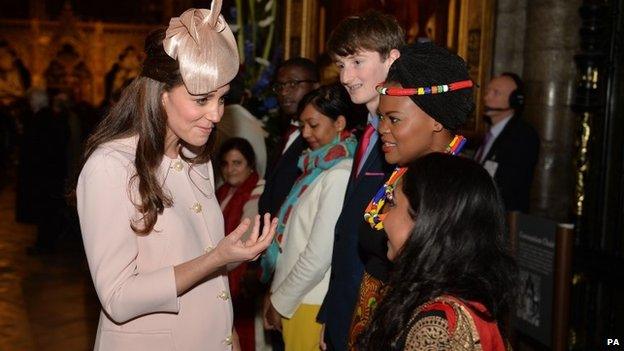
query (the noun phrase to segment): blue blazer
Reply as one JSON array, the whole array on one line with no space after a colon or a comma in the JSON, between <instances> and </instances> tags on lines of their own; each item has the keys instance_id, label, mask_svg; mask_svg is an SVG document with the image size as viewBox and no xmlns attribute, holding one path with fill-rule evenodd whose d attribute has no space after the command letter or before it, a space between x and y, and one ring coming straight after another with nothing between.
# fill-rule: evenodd
<instances>
[{"instance_id":1,"label":"blue blazer","mask_svg":"<svg viewBox=\"0 0 624 351\"><path fill-rule=\"evenodd\" d=\"M380 139L376 143L362 168L359 177L354 178L353 172L348 185L342 210L336 225L331 268L330 285L317 317L318 322L325 324L325 340L330 350L347 350L347 343L349 330L364 270L364 265L358 247L358 232L364 220L363 215L366 207L374 195L391 173L394 167L386 163L380 147Z\"/></svg>"}]
</instances>

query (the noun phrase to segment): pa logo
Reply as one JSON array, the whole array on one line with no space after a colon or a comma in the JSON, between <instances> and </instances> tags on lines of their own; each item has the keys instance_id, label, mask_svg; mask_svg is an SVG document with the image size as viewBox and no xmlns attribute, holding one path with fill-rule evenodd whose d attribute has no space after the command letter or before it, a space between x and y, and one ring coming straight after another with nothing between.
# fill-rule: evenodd
<instances>
[{"instance_id":1,"label":"pa logo","mask_svg":"<svg viewBox=\"0 0 624 351\"><path fill-rule=\"evenodd\" d=\"M619 346L620 344L618 339L616 338L607 338L607 346Z\"/></svg>"}]
</instances>

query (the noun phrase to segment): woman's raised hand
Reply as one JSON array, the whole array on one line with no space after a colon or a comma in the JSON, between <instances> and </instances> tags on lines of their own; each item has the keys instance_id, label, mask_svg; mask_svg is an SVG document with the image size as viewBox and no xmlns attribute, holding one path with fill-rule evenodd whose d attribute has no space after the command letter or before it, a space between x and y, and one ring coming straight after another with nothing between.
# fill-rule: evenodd
<instances>
[{"instance_id":1,"label":"woman's raised hand","mask_svg":"<svg viewBox=\"0 0 624 351\"><path fill-rule=\"evenodd\" d=\"M249 237L246 241L242 241L241 238L247 230L252 221L248 219L243 220L236 229L219 242L214 251L224 265L228 264L257 259L262 252L270 245L276 232L277 224L277 218L272 219L268 213L263 216L264 223L261 235L260 234L260 215L256 215L251 233Z\"/></svg>"},{"instance_id":2,"label":"woman's raised hand","mask_svg":"<svg viewBox=\"0 0 624 351\"><path fill-rule=\"evenodd\" d=\"M264 217L264 226L262 231L262 235L259 235L260 227L260 216L256 216L253 229L248 240L243 242L241 239L242 235L246 232L251 222L249 219L244 220L234 231L220 241L215 249L190 261L185 262L174 267L174 273L176 281L176 292L181 295L208 275L227 265L255 259L269 246L272 241L276 231L277 225L277 218L271 219L267 213Z\"/></svg>"}]
</instances>

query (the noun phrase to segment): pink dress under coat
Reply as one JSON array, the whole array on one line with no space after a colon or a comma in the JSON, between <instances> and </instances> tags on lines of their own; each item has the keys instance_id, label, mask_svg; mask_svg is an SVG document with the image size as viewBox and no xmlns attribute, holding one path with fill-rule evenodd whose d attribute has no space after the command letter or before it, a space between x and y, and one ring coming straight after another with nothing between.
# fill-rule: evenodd
<instances>
[{"instance_id":1,"label":"pink dress under coat","mask_svg":"<svg viewBox=\"0 0 624 351\"><path fill-rule=\"evenodd\" d=\"M199 256L216 245L224 236L223 217L215 196L213 171L210 163L192 166L180 159L164 158L158 171L158 177L173 200L173 206L165 209L158 219L153 232L144 236L135 234L130 227L130 220L139 216L129 197L137 197L136 181L128 191L128 183L135 172L134 162L137 136L105 143L91 155L80 174L77 190L77 204L85 250L94 284L102 306L94 349L100 351L117 350L184 351L207 350L231 350L231 338L233 318L226 271L216 273L181 296L177 297L173 267Z\"/></svg>"}]
</instances>

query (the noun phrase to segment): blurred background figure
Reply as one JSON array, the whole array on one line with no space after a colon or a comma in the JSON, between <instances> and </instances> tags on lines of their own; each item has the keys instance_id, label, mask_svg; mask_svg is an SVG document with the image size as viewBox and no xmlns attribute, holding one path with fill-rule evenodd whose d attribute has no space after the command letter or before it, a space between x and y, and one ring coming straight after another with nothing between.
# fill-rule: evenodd
<instances>
[{"instance_id":1,"label":"blurred background figure","mask_svg":"<svg viewBox=\"0 0 624 351\"><path fill-rule=\"evenodd\" d=\"M49 100L46 91L42 89L31 89L27 94L30 110L22 117L22 135L20 140L19 149L17 177L16 216L17 221L23 223L36 223L38 213L35 209L35 205L39 200L40 184L39 179L45 176L39 173L40 156L39 152L43 146L41 143L41 135L42 131L39 128L41 121L52 119L52 111L49 105Z\"/></svg>"},{"instance_id":2,"label":"blurred background figure","mask_svg":"<svg viewBox=\"0 0 624 351\"><path fill-rule=\"evenodd\" d=\"M29 110L28 105L24 98L26 90L30 87L30 74L14 51L6 41L0 39L0 188L4 185L10 170L15 162L14 157L16 148L21 130L21 120L24 114Z\"/></svg>"},{"instance_id":3,"label":"blurred background figure","mask_svg":"<svg viewBox=\"0 0 624 351\"><path fill-rule=\"evenodd\" d=\"M268 135L264 128L263 123L249 112L243 105L246 94L243 77L239 74L230 84L230 89L225 98L225 105L223 118L217 125L217 142L215 146L218 150L220 144L231 138L236 137L242 138L249 142L253 149L255 156L255 169L261 178L265 175L267 160L267 152L265 139Z\"/></svg>"},{"instance_id":4,"label":"blurred background figure","mask_svg":"<svg viewBox=\"0 0 624 351\"><path fill-rule=\"evenodd\" d=\"M39 93L35 93L35 102L39 99L41 104L33 107L40 108L33 116L32 124L28 128L28 142L31 143L23 155L26 159L27 163L25 171L33 174L26 179L32 184L32 197L29 209L34 215L34 219L37 224L37 239L35 245L28 248L28 254L50 253L54 250L57 240L63 231L67 216L66 192L67 180L71 166L69 158L69 148L72 140L69 121L70 115L67 94L60 92L54 92L51 99L52 103L51 108L42 107L46 100Z\"/></svg>"},{"instance_id":5,"label":"blurred background figure","mask_svg":"<svg viewBox=\"0 0 624 351\"><path fill-rule=\"evenodd\" d=\"M267 181L266 189L261 198L259 204L260 213L268 212L275 216L284 201L296 179L302 173L297 166L298 158L307 146L299 130L297 109L300 101L307 93L319 87L319 71L317 66L309 59L298 57L285 61L278 69L273 88L278 100L280 112L280 130L282 134L277 147L274 151L265 177Z\"/></svg>"},{"instance_id":6,"label":"blurred background figure","mask_svg":"<svg viewBox=\"0 0 624 351\"><path fill-rule=\"evenodd\" d=\"M484 100L485 120L489 127L481 146L476 152L475 160L483 165L488 172L495 180L504 202L506 211L514 211L529 212L530 193L535 167L537 163L540 146L540 140L536 130L521 116L524 105L524 85L520 77L516 73L506 72L494 78L487 84L483 100Z\"/></svg>"},{"instance_id":7,"label":"blurred background figure","mask_svg":"<svg viewBox=\"0 0 624 351\"><path fill-rule=\"evenodd\" d=\"M256 157L252 146L246 139L236 137L226 140L221 146L218 153L218 163L224 183L217 190L217 199L223 212L226 233L232 232L244 218L253 219L258 212L258 200L264 189L265 180L261 178L256 170ZM260 301L261 295L257 282L255 265L248 263L243 263L228 274L234 312L234 325L238 334L242 351L253 351L256 344L264 345L264 335L261 318L258 318L258 328L256 328L257 303ZM248 237L252 228L243 236L243 241Z\"/></svg>"}]
</instances>

